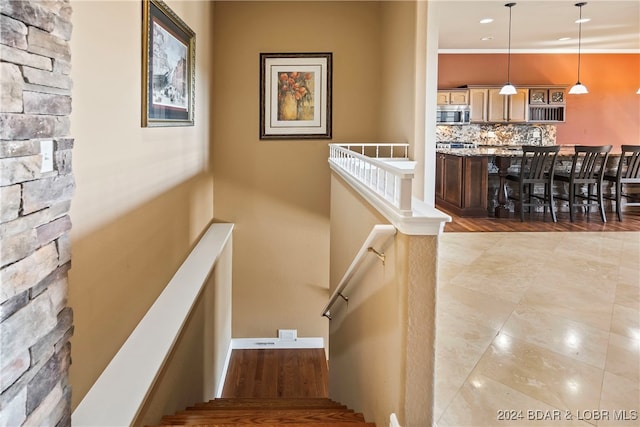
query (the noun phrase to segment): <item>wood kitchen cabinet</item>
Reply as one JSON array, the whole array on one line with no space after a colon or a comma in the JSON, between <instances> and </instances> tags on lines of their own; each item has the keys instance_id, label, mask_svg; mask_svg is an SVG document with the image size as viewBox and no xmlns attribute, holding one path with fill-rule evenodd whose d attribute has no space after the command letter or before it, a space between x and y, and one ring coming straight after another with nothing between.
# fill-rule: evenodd
<instances>
[{"instance_id":1,"label":"wood kitchen cabinet","mask_svg":"<svg viewBox=\"0 0 640 427\"><path fill-rule=\"evenodd\" d=\"M469 92L466 90L439 90L437 93L437 105L468 105L469 101Z\"/></svg>"},{"instance_id":2,"label":"wood kitchen cabinet","mask_svg":"<svg viewBox=\"0 0 640 427\"><path fill-rule=\"evenodd\" d=\"M488 89L470 89L469 93L470 115L470 122L487 122Z\"/></svg>"},{"instance_id":3,"label":"wood kitchen cabinet","mask_svg":"<svg viewBox=\"0 0 640 427\"><path fill-rule=\"evenodd\" d=\"M446 154L438 153L436 157L436 188L435 192L436 206L462 217L482 217L487 216L487 183L488 179L487 162L487 157L483 156L477 157Z\"/></svg>"},{"instance_id":4,"label":"wood kitchen cabinet","mask_svg":"<svg viewBox=\"0 0 640 427\"><path fill-rule=\"evenodd\" d=\"M470 118L471 122L496 122L500 123L509 122L517 123L522 122L526 122L528 118L528 89L517 89L517 94L508 96L499 94L501 88L476 88L469 91L469 102L471 111Z\"/></svg>"}]
</instances>

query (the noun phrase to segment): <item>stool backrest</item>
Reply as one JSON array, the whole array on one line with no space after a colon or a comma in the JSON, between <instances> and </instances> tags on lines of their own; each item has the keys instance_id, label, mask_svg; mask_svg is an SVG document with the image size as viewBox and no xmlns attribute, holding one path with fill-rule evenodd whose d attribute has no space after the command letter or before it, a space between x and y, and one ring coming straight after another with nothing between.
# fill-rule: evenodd
<instances>
[{"instance_id":1,"label":"stool backrest","mask_svg":"<svg viewBox=\"0 0 640 427\"><path fill-rule=\"evenodd\" d=\"M618 172L617 170L618 180L640 180L640 145L622 145L621 148L622 153L618 165ZM626 161L626 168L623 166Z\"/></svg>"},{"instance_id":2,"label":"stool backrest","mask_svg":"<svg viewBox=\"0 0 640 427\"><path fill-rule=\"evenodd\" d=\"M575 148L575 154L573 158L571 173L574 180L602 180L602 172L605 168L609 153L612 147L611 145L601 146L583 146L577 145Z\"/></svg>"},{"instance_id":3,"label":"stool backrest","mask_svg":"<svg viewBox=\"0 0 640 427\"><path fill-rule=\"evenodd\" d=\"M557 155L561 146L556 145L552 146L522 146L523 154L520 173L521 179L537 180L544 179L546 174L549 173L553 178L553 176Z\"/></svg>"}]
</instances>

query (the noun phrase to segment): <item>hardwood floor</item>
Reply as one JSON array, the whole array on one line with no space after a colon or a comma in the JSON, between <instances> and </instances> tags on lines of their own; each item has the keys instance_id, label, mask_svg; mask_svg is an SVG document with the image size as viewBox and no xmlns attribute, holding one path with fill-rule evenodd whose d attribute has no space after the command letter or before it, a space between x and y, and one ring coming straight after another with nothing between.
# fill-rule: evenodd
<instances>
[{"instance_id":1,"label":"hardwood floor","mask_svg":"<svg viewBox=\"0 0 640 427\"><path fill-rule=\"evenodd\" d=\"M558 222L553 224L550 214L543 215L542 213L526 214L524 223L520 221L519 214L508 218L496 218L492 217L482 218L461 218L447 211L452 218L452 222L445 225L444 232L548 232L553 231L564 232L609 231L613 232L620 231L640 231L640 209L627 209L623 216L623 222L618 221L614 212L607 212L607 222L603 224L598 213L592 211L589 216L576 211L576 222L570 222L568 212L561 212L557 213Z\"/></svg>"},{"instance_id":2,"label":"hardwood floor","mask_svg":"<svg viewBox=\"0 0 640 427\"><path fill-rule=\"evenodd\" d=\"M233 350L222 394L222 398L290 398L311 397L324 398L328 397L328 377L327 362L324 349L269 349L247 350Z\"/></svg>"}]
</instances>

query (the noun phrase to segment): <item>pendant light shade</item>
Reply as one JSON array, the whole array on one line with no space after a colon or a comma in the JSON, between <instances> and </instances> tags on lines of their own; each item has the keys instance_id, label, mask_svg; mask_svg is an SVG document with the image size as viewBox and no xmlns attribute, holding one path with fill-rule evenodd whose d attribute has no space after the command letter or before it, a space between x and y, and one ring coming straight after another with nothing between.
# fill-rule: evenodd
<instances>
[{"instance_id":1,"label":"pendant light shade","mask_svg":"<svg viewBox=\"0 0 640 427\"><path fill-rule=\"evenodd\" d=\"M577 80L576 84L569 90L569 94L588 94L588 89L580 81L580 70L581 48L581 37L582 15L582 7L588 3L586 2L575 3L575 7L579 7L579 11L580 9L578 24L579 22L579 29L578 52L578 59Z\"/></svg>"},{"instance_id":2,"label":"pendant light shade","mask_svg":"<svg viewBox=\"0 0 640 427\"><path fill-rule=\"evenodd\" d=\"M504 6L509 8L509 26L508 49L508 63L507 82L501 89L499 93L502 95L513 95L517 93L516 89L510 82L510 56L511 34L511 11L512 7L516 5L516 3L508 3Z\"/></svg>"}]
</instances>

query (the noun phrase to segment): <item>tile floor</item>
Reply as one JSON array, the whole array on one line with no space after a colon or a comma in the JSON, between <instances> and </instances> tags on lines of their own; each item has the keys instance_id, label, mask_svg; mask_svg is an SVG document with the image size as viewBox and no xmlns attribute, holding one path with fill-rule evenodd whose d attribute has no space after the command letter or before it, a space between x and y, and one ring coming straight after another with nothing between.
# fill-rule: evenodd
<instances>
[{"instance_id":1,"label":"tile floor","mask_svg":"<svg viewBox=\"0 0 640 427\"><path fill-rule=\"evenodd\" d=\"M640 232L598 232L572 233L447 233L441 234L436 345L435 417L438 427L453 426L607 426L640 425Z\"/></svg>"}]
</instances>

